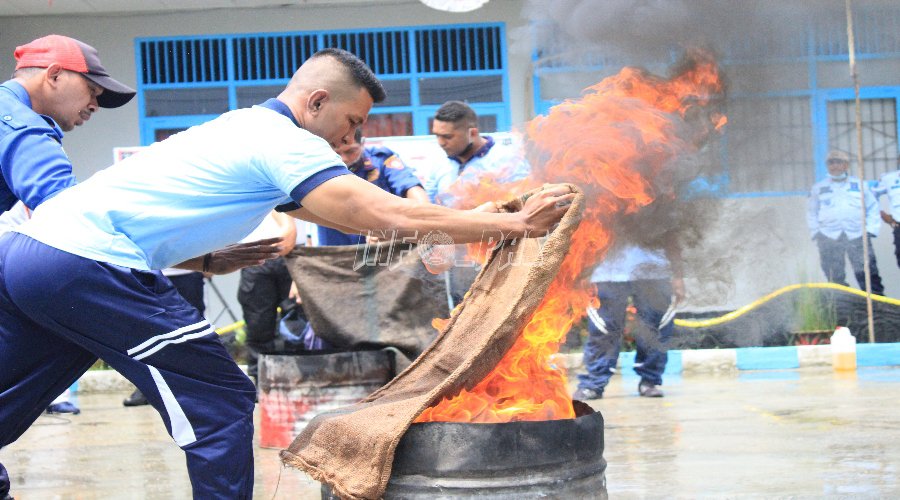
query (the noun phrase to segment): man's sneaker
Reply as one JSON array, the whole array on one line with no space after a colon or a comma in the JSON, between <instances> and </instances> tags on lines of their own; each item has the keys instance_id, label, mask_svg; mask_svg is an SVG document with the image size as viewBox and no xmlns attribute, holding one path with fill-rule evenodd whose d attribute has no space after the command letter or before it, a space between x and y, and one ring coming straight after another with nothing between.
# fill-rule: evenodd
<instances>
[{"instance_id":1,"label":"man's sneaker","mask_svg":"<svg viewBox=\"0 0 900 500\"><path fill-rule=\"evenodd\" d=\"M57 414L70 413L76 415L80 414L80 409L70 402L65 401L63 402L57 403L49 405L46 411L49 414Z\"/></svg>"},{"instance_id":2,"label":"man's sneaker","mask_svg":"<svg viewBox=\"0 0 900 500\"><path fill-rule=\"evenodd\" d=\"M148 405L150 403L145 396L141 392L141 391L136 389L130 396L123 401L123 405L127 407Z\"/></svg>"},{"instance_id":3,"label":"man's sneaker","mask_svg":"<svg viewBox=\"0 0 900 500\"><path fill-rule=\"evenodd\" d=\"M589 400L602 399L602 392L591 389L585 388L579 388L574 392L573 397L572 395L573 400L585 401Z\"/></svg>"},{"instance_id":4,"label":"man's sneaker","mask_svg":"<svg viewBox=\"0 0 900 500\"><path fill-rule=\"evenodd\" d=\"M640 397L648 397L659 398L664 396L664 394L656 385L649 383L641 382L638 388Z\"/></svg>"}]
</instances>

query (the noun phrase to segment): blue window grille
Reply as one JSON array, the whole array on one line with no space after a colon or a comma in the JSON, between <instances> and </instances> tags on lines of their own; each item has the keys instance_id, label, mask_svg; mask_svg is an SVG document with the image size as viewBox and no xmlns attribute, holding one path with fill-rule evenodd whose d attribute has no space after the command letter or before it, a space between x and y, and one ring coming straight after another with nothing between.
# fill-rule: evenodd
<instances>
[{"instance_id":1,"label":"blue window grille","mask_svg":"<svg viewBox=\"0 0 900 500\"><path fill-rule=\"evenodd\" d=\"M806 26L802 26L778 40L763 36L737 40L722 48L721 64L730 84L727 107L728 121L722 140L708 148L722 166L720 174L704 180L707 185L715 184L715 191L731 197L805 195L812 183L826 175L824 160L831 148L851 152L852 172L856 171L856 150L855 125L851 111L855 110L853 84L849 74L846 23L843 10L827 11L819 9ZM883 3L855 7L854 24L858 72L863 80L860 92L863 123L863 143L866 180L873 181L883 173L897 168L900 130L897 114L900 86L895 72L900 56L900 6ZM535 110L542 114L565 98L577 97L581 89L619 71L626 63L616 55L583 48L574 51L561 43L542 47L533 52ZM675 59L647 68L661 74Z\"/></svg>"},{"instance_id":2,"label":"blue window grille","mask_svg":"<svg viewBox=\"0 0 900 500\"><path fill-rule=\"evenodd\" d=\"M319 50L330 46L347 50L362 58L380 78L388 93L388 99L373 108L366 126L366 135L420 135L429 133L429 119L443 102L453 99L467 101L481 117L485 132L509 130L510 118L505 26L502 22L463 25L386 28L381 29L148 38L136 39L136 57L138 68L138 99L141 127L141 143L146 145L184 128L213 118L226 111L256 104L279 93L302 62Z\"/></svg>"}]
</instances>

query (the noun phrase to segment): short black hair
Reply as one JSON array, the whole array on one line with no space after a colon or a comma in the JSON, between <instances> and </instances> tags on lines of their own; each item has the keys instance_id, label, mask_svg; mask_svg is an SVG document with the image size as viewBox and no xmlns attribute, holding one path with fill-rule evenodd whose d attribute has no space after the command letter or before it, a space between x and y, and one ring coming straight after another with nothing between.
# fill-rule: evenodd
<instances>
[{"instance_id":1,"label":"short black hair","mask_svg":"<svg viewBox=\"0 0 900 500\"><path fill-rule=\"evenodd\" d=\"M351 52L337 48L325 48L315 53L310 59L326 56L330 56L338 61L349 71L352 78L359 86L366 88L375 103L381 103L386 97L386 93L381 83L365 62Z\"/></svg>"},{"instance_id":2,"label":"short black hair","mask_svg":"<svg viewBox=\"0 0 900 500\"><path fill-rule=\"evenodd\" d=\"M468 127L478 127L477 115L473 109L467 104L461 101L448 101L441 106L437 111L433 119L451 123L455 125L464 125Z\"/></svg>"}]
</instances>

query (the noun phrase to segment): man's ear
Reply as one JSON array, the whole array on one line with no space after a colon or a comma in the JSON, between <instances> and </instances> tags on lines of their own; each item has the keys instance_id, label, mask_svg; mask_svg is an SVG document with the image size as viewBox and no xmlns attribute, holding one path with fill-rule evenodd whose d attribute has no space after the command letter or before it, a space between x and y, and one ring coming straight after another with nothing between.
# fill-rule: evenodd
<instances>
[{"instance_id":1,"label":"man's ear","mask_svg":"<svg viewBox=\"0 0 900 500\"><path fill-rule=\"evenodd\" d=\"M324 89L318 89L310 93L307 102L307 112L313 115L318 114L322 107L329 99L329 92Z\"/></svg>"},{"instance_id":2,"label":"man's ear","mask_svg":"<svg viewBox=\"0 0 900 500\"><path fill-rule=\"evenodd\" d=\"M56 63L53 63L45 69L45 77L52 86L56 86L58 78L62 73L64 71L60 64Z\"/></svg>"},{"instance_id":3,"label":"man's ear","mask_svg":"<svg viewBox=\"0 0 900 500\"><path fill-rule=\"evenodd\" d=\"M475 140L479 135L479 131L477 127L471 127L468 129L469 137L470 141Z\"/></svg>"}]
</instances>

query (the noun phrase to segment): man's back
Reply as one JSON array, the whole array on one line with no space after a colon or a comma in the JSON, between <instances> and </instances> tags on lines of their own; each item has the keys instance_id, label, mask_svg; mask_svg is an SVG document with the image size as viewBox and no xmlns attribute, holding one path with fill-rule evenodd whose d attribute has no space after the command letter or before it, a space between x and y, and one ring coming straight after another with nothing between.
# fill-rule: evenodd
<instances>
[{"instance_id":1,"label":"man's back","mask_svg":"<svg viewBox=\"0 0 900 500\"><path fill-rule=\"evenodd\" d=\"M252 231L274 206L292 201L287 194L323 168L342 165L325 141L294 125L288 118L260 106L228 113L215 120L180 133L98 173L82 184L67 190L40 207L32 220L19 231L52 246L86 258L138 269L161 269L238 241Z\"/></svg>"}]
</instances>

